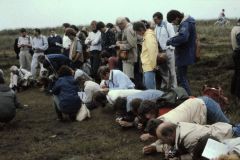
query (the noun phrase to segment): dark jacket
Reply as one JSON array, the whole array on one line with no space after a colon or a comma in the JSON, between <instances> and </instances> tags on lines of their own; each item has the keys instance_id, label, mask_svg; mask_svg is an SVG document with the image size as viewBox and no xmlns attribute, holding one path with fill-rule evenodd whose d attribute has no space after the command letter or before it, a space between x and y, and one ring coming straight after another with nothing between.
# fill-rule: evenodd
<instances>
[{"instance_id":1,"label":"dark jacket","mask_svg":"<svg viewBox=\"0 0 240 160\"><path fill-rule=\"evenodd\" d=\"M50 68L45 66L49 66L49 64L50 62L52 66L56 72L57 72L62 65L65 65L70 66L70 62L71 62L69 58L62 54L51 54L47 55L47 58L43 64L43 67L48 68Z\"/></svg>"},{"instance_id":2,"label":"dark jacket","mask_svg":"<svg viewBox=\"0 0 240 160\"><path fill-rule=\"evenodd\" d=\"M56 43L62 44L62 37L61 37L58 35L54 36L52 36L48 37L48 45L49 45L47 50L44 52L47 54L52 54L61 53L61 47L56 45Z\"/></svg>"},{"instance_id":3,"label":"dark jacket","mask_svg":"<svg viewBox=\"0 0 240 160\"><path fill-rule=\"evenodd\" d=\"M79 88L73 77L74 76L62 76L64 77L60 77L56 82L52 90L54 95L56 95L59 99L59 105L61 112L68 114L74 113L78 113L77 112L81 106L81 101L79 96L78 95Z\"/></svg>"},{"instance_id":4,"label":"dark jacket","mask_svg":"<svg viewBox=\"0 0 240 160\"><path fill-rule=\"evenodd\" d=\"M2 84L0 84L0 122L8 122L12 120L15 116L16 112L16 107L18 107L18 103L17 102L15 93L7 86Z\"/></svg>"},{"instance_id":5,"label":"dark jacket","mask_svg":"<svg viewBox=\"0 0 240 160\"><path fill-rule=\"evenodd\" d=\"M196 46L196 34L195 21L192 17L188 16L189 17L184 17L184 18L180 24L178 31L178 34L174 37L173 37L166 43L169 45L175 46L176 48L175 47L176 66L180 67L181 66L185 66L189 65L194 64L195 60Z\"/></svg>"},{"instance_id":6,"label":"dark jacket","mask_svg":"<svg viewBox=\"0 0 240 160\"><path fill-rule=\"evenodd\" d=\"M102 50L108 53L109 53L109 57L111 56L115 56L116 54L116 49L114 48L108 48L111 46L116 44L116 39L114 31L113 33L109 28L108 31L106 33L102 33L101 37L102 39Z\"/></svg>"}]
</instances>

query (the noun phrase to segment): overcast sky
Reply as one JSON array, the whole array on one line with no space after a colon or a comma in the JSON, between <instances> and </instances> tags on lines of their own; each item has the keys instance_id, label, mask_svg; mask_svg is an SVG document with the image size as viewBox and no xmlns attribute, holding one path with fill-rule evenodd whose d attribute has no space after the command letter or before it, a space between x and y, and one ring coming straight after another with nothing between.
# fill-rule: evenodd
<instances>
[{"instance_id":1,"label":"overcast sky","mask_svg":"<svg viewBox=\"0 0 240 160\"><path fill-rule=\"evenodd\" d=\"M162 12L165 18L167 12L172 9L176 9L192 16L197 19L213 19L217 18L222 8L224 8L226 16L232 18L240 18L240 0L0 0L0 30L5 29L11 29L25 27L51 27L60 26L62 23L67 22L77 25L83 24L89 24L91 20L98 20L115 23L115 19L120 16L129 17L133 21L144 19L151 20L154 12L158 11Z\"/></svg>"}]
</instances>

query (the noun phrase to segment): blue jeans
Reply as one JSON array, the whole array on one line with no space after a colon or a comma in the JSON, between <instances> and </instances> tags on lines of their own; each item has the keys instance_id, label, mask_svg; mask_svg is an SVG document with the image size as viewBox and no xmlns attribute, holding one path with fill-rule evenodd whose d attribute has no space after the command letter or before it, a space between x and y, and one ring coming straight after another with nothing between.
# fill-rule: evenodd
<instances>
[{"instance_id":1,"label":"blue jeans","mask_svg":"<svg viewBox=\"0 0 240 160\"><path fill-rule=\"evenodd\" d=\"M206 106L207 110L207 122L208 124L212 124L217 122L221 122L230 123L230 121L225 115L222 111L219 104L211 98L206 96L202 96L204 97L197 97L203 100Z\"/></svg>"},{"instance_id":2,"label":"blue jeans","mask_svg":"<svg viewBox=\"0 0 240 160\"><path fill-rule=\"evenodd\" d=\"M177 69L177 79L179 86L183 87L186 91L188 94L189 95L191 95L191 92L189 84L187 77L187 72L188 66L178 66Z\"/></svg>"},{"instance_id":3,"label":"blue jeans","mask_svg":"<svg viewBox=\"0 0 240 160\"><path fill-rule=\"evenodd\" d=\"M156 86L155 73L154 71L147 71L149 72L144 72L144 74L143 83L147 90L148 89L156 89Z\"/></svg>"}]
</instances>

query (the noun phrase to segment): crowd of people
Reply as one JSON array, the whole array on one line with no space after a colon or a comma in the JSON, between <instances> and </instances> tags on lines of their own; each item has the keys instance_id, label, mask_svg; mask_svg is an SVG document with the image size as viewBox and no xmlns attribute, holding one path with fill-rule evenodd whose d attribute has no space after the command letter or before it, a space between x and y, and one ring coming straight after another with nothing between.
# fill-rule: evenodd
<instances>
[{"instance_id":1,"label":"crowd of people","mask_svg":"<svg viewBox=\"0 0 240 160\"><path fill-rule=\"evenodd\" d=\"M227 139L240 136L240 125L231 123L222 110L220 102L210 95L206 95L199 97L193 97L191 91L187 74L189 65L195 64L197 45L196 23L195 19L176 10L172 10L167 13L167 21L163 20L163 15L159 11L152 15L154 23L143 20L133 23L126 17L120 17L116 19L116 25L109 23L105 25L102 21L92 21L90 25L90 31L85 27L80 28L67 23L63 23L64 33L63 37L57 35L52 28L49 37L42 35L40 29L35 29L32 37L28 35L26 29L22 28L16 46L19 51L19 67L13 65L10 69L10 83L9 87L5 84L3 71L0 72L0 122L8 122L12 120L16 113L15 109L19 106L15 93L35 85L39 84L46 93L53 96L54 108L59 121L64 121L67 115L71 121L75 121L84 108L88 114L90 110L110 104L116 113L115 119L117 124L122 127L135 127L144 133L140 136L141 141L154 140L157 141L143 148L143 154L150 154L156 152L164 153L166 158L179 157L186 154L196 159L201 159L203 151L208 139L212 138L221 142ZM240 99L239 68L239 43L238 36L240 32L239 22L237 27L232 32L232 41L235 59L235 74L233 80L232 93ZM240 155L239 150L233 148L230 153ZM237 143L234 147L239 147Z\"/></svg>"}]
</instances>

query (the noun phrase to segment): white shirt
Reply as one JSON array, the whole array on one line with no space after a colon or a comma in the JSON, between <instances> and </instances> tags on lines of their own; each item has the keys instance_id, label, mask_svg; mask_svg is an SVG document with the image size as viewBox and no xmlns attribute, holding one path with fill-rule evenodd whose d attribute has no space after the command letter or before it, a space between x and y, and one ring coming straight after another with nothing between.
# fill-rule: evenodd
<instances>
[{"instance_id":1,"label":"white shirt","mask_svg":"<svg viewBox=\"0 0 240 160\"><path fill-rule=\"evenodd\" d=\"M72 42L71 41L68 36L64 35L63 38L63 44L62 44L64 49L69 49Z\"/></svg>"},{"instance_id":2,"label":"white shirt","mask_svg":"<svg viewBox=\"0 0 240 160\"><path fill-rule=\"evenodd\" d=\"M137 93L142 92L141 90L131 89L120 89L116 90L110 90L107 95L107 99L110 104L113 104L118 97L126 97Z\"/></svg>"},{"instance_id":3,"label":"white shirt","mask_svg":"<svg viewBox=\"0 0 240 160\"><path fill-rule=\"evenodd\" d=\"M48 46L48 42L46 36L40 35L38 37L34 37L32 40L32 48L35 49L39 49L43 51L47 50Z\"/></svg>"},{"instance_id":4,"label":"white shirt","mask_svg":"<svg viewBox=\"0 0 240 160\"><path fill-rule=\"evenodd\" d=\"M95 32L97 33L91 32L89 32L89 34L85 41L85 43L87 46L90 42L90 51L96 50L100 51L102 50L101 41L101 32L99 31Z\"/></svg>"},{"instance_id":5,"label":"white shirt","mask_svg":"<svg viewBox=\"0 0 240 160\"><path fill-rule=\"evenodd\" d=\"M92 81L87 81L84 83L85 89L84 87L84 91L86 95L84 102L85 103L93 102L92 101L93 94L97 92L98 91L100 91L100 85Z\"/></svg>"},{"instance_id":6,"label":"white shirt","mask_svg":"<svg viewBox=\"0 0 240 160\"><path fill-rule=\"evenodd\" d=\"M21 36L18 38L18 43L19 47L21 45L31 45L32 43L32 38L27 35L25 37ZM22 52L24 50L25 51L29 51L29 47L28 47L24 46L26 47L21 47L20 51L21 50Z\"/></svg>"},{"instance_id":7,"label":"white shirt","mask_svg":"<svg viewBox=\"0 0 240 160\"><path fill-rule=\"evenodd\" d=\"M165 50L169 48L174 49L174 47L166 46L166 44L167 40L175 36L174 28L173 25L165 21L162 21L160 25L156 25L155 31L158 42L160 46L163 50Z\"/></svg>"}]
</instances>

